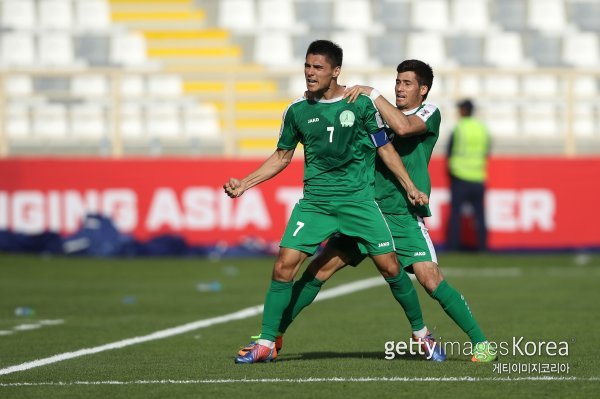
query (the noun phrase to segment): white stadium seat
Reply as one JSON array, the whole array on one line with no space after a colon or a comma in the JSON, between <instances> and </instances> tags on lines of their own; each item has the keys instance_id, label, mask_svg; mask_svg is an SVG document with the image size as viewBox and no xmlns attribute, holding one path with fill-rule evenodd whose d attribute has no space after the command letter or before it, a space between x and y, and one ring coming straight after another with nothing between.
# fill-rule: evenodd
<instances>
[{"instance_id":1,"label":"white stadium seat","mask_svg":"<svg viewBox=\"0 0 600 399\"><path fill-rule=\"evenodd\" d=\"M505 96L510 97L517 96L520 91L519 81L516 76L512 75L502 74L504 75L489 75L484 78L484 89L485 93L494 95Z\"/></svg>"},{"instance_id":2,"label":"white stadium seat","mask_svg":"<svg viewBox=\"0 0 600 399\"><path fill-rule=\"evenodd\" d=\"M454 0L451 4L451 24L453 32L459 31L474 32L486 32L490 27L491 23L490 18L489 5L487 0L480 0L476 1L470 0Z\"/></svg>"},{"instance_id":3,"label":"white stadium seat","mask_svg":"<svg viewBox=\"0 0 600 399\"><path fill-rule=\"evenodd\" d=\"M4 83L4 90L7 95L30 95L33 91L33 83L31 77L28 75L8 75Z\"/></svg>"},{"instance_id":4,"label":"white stadium seat","mask_svg":"<svg viewBox=\"0 0 600 399\"><path fill-rule=\"evenodd\" d=\"M120 87L120 95L127 97L139 97L143 96L146 92L146 85L145 78L140 75L126 75L121 78L119 83Z\"/></svg>"},{"instance_id":5,"label":"white stadium seat","mask_svg":"<svg viewBox=\"0 0 600 399\"><path fill-rule=\"evenodd\" d=\"M333 23L335 27L348 30L356 30L369 31L373 32L376 28L376 24L374 22L372 17L371 2L368 0L334 0L333 5Z\"/></svg>"},{"instance_id":6,"label":"white stadium seat","mask_svg":"<svg viewBox=\"0 0 600 399\"><path fill-rule=\"evenodd\" d=\"M14 29L30 30L36 27L35 8L34 0L4 0L0 2L2 8L0 13L1 17L1 26Z\"/></svg>"},{"instance_id":7,"label":"white stadium seat","mask_svg":"<svg viewBox=\"0 0 600 399\"><path fill-rule=\"evenodd\" d=\"M258 16L256 24L260 31L265 31L270 30L297 31L306 32L306 25L300 21L297 20L295 14L294 2L290 0L258 0Z\"/></svg>"},{"instance_id":8,"label":"white stadium seat","mask_svg":"<svg viewBox=\"0 0 600 399\"><path fill-rule=\"evenodd\" d=\"M346 67L364 67L375 66L379 64L379 62L369 54L369 49L366 36L362 33L357 31L339 31L332 34L332 40L346 50L344 53L343 65Z\"/></svg>"},{"instance_id":9,"label":"white stadium seat","mask_svg":"<svg viewBox=\"0 0 600 399\"><path fill-rule=\"evenodd\" d=\"M183 114L184 118L184 132L187 137L196 137L206 139L217 139L221 137L220 132L220 122L217 108L211 104L201 104L191 107L186 107Z\"/></svg>"},{"instance_id":10,"label":"white stadium seat","mask_svg":"<svg viewBox=\"0 0 600 399\"><path fill-rule=\"evenodd\" d=\"M27 105L21 104L10 104L6 107L5 114L5 129L7 136L11 139L16 139L27 138L30 134L30 124L29 109Z\"/></svg>"},{"instance_id":11,"label":"white stadium seat","mask_svg":"<svg viewBox=\"0 0 600 399\"><path fill-rule=\"evenodd\" d=\"M564 132L563 126L559 126L557 115L557 107L551 104L540 102L529 102L522 107L522 125L523 133L530 135L539 136L552 137Z\"/></svg>"},{"instance_id":12,"label":"white stadium seat","mask_svg":"<svg viewBox=\"0 0 600 399\"><path fill-rule=\"evenodd\" d=\"M563 0L528 0L528 14L528 26L532 28L544 31L561 32L565 30L567 26L565 5Z\"/></svg>"},{"instance_id":13,"label":"white stadium seat","mask_svg":"<svg viewBox=\"0 0 600 399\"><path fill-rule=\"evenodd\" d=\"M125 103L121 105L119 112L119 127L121 135L125 139L134 139L143 137L145 132L143 121L143 116L142 107L136 103Z\"/></svg>"},{"instance_id":14,"label":"white stadium seat","mask_svg":"<svg viewBox=\"0 0 600 399\"><path fill-rule=\"evenodd\" d=\"M35 65L36 61L36 53L33 35L25 32L12 32L2 34L0 48L1 53L0 62L1 64L9 67L14 66L21 66L30 67Z\"/></svg>"},{"instance_id":15,"label":"white stadium seat","mask_svg":"<svg viewBox=\"0 0 600 399\"><path fill-rule=\"evenodd\" d=\"M218 3L218 26L224 28L230 29L233 31L254 31L256 28L256 14L255 5L253 0L220 0Z\"/></svg>"},{"instance_id":16,"label":"white stadium seat","mask_svg":"<svg viewBox=\"0 0 600 399\"><path fill-rule=\"evenodd\" d=\"M85 96L103 96L107 95L109 91L108 87L108 83L105 77L101 75L77 75L72 78L71 83L71 92L76 95Z\"/></svg>"},{"instance_id":17,"label":"white stadium seat","mask_svg":"<svg viewBox=\"0 0 600 399\"><path fill-rule=\"evenodd\" d=\"M43 0L38 2L38 12L39 18L38 23L39 27L46 30L51 29L56 29L67 30L73 27L72 4L71 0Z\"/></svg>"},{"instance_id":18,"label":"white stadium seat","mask_svg":"<svg viewBox=\"0 0 600 399\"><path fill-rule=\"evenodd\" d=\"M542 97L553 96L559 94L559 83L556 77L552 75L548 75L534 74L536 75L525 76L523 79L523 93L527 95Z\"/></svg>"},{"instance_id":19,"label":"white stadium seat","mask_svg":"<svg viewBox=\"0 0 600 399\"><path fill-rule=\"evenodd\" d=\"M275 34L271 33L258 34L255 39L254 56L254 62L268 66L288 66L295 65L293 54L293 48L291 38L285 33L279 33Z\"/></svg>"},{"instance_id":20,"label":"white stadium seat","mask_svg":"<svg viewBox=\"0 0 600 399\"><path fill-rule=\"evenodd\" d=\"M38 137L49 138L56 138L58 139L67 137L68 127L66 113L66 106L59 104L41 104L35 106L33 110L33 134Z\"/></svg>"},{"instance_id":21,"label":"white stadium seat","mask_svg":"<svg viewBox=\"0 0 600 399\"><path fill-rule=\"evenodd\" d=\"M104 30L110 28L110 10L108 1L104 0L87 0L83 1L75 1L75 24L77 28L84 30Z\"/></svg>"},{"instance_id":22,"label":"white stadium seat","mask_svg":"<svg viewBox=\"0 0 600 399\"><path fill-rule=\"evenodd\" d=\"M126 66L142 66L147 62L146 49L146 42L144 36L138 32L130 32L128 33L117 33L113 34L111 39L110 58L113 63Z\"/></svg>"},{"instance_id":23,"label":"white stadium seat","mask_svg":"<svg viewBox=\"0 0 600 399\"><path fill-rule=\"evenodd\" d=\"M503 33L497 33L488 35L485 40L484 45L484 61L485 61L493 66L504 67L523 67L527 66L523 54L523 47L522 38L520 34L512 32L507 32Z\"/></svg>"},{"instance_id":24,"label":"white stadium seat","mask_svg":"<svg viewBox=\"0 0 600 399\"><path fill-rule=\"evenodd\" d=\"M596 33L586 32L587 33L568 34L563 40L563 61L568 64L578 67L593 67L597 68L600 64L599 43L598 35Z\"/></svg>"},{"instance_id":25,"label":"white stadium seat","mask_svg":"<svg viewBox=\"0 0 600 399\"><path fill-rule=\"evenodd\" d=\"M88 139L89 138L99 138L107 136L107 125L105 115L102 107L93 104L72 105L70 112L70 126L71 136L74 138Z\"/></svg>"},{"instance_id":26,"label":"white stadium seat","mask_svg":"<svg viewBox=\"0 0 600 399\"><path fill-rule=\"evenodd\" d=\"M411 33L407 34L406 59L419 59L429 64L435 69L436 67L452 65L452 60L447 57L443 34L432 32L427 32L425 33Z\"/></svg>"},{"instance_id":27,"label":"white stadium seat","mask_svg":"<svg viewBox=\"0 0 600 399\"><path fill-rule=\"evenodd\" d=\"M414 27L427 31L446 31L449 27L449 17L448 0L420 0L418 1L413 1L412 4L411 20Z\"/></svg>"},{"instance_id":28,"label":"white stadium seat","mask_svg":"<svg viewBox=\"0 0 600 399\"><path fill-rule=\"evenodd\" d=\"M182 93L182 85L181 76L177 75L152 75L147 78L147 90L148 94L158 96L180 96Z\"/></svg>"},{"instance_id":29,"label":"white stadium seat","mask_svg":"<svg viewBox=\"0 0 600 399\"><path fill-rule=\"evenodd\" d=\"M48 32L39 36L38 45L39 62L43 65L48 66L72 66L75 61L73 47L73 40L71 34L60 32Z\"/></svg>"},{"instance_id":30,"label":"white stadium seat","mask_svg":"<svg viewBox=\"0 0 600 399\"><path fill-rule=\"evenodd\" d=\"M154 103L147 106L146 111L146 131L149 136L155 138L173 138L180 137L182 133L178 106L172 103L166 102L162 103Z\"/></svg>"}]
</instances>

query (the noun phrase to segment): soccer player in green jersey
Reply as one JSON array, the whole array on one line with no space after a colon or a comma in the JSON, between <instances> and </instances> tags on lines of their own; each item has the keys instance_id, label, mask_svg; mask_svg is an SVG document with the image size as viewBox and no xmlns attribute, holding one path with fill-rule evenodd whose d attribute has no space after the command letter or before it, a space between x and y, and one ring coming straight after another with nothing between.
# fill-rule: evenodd
<instances>
[{"instance_id":1,"label":"soccer player in green jersey","mask_svg":"<svg viewBox=\"0 0 600 399\"><path fill-rule=\"evenodd\" d=\"M376 170L376 199L391 229L399 262L409 272L414 273L417 279L431 297L439 302L445 312L469 337L474 347L474 355L471 360L476 362L496 360L496 356L470 310L464 297L446 281L439 267L435 250L422 217L432 216L428 204L413 204L405 191L392 176L388 168L378 160ZM434 105L424 103L433 84L433 71L429 65L419 60L407 60L398 65L395 88L396 106L390 103L373 88L365 86L354 86L346 91L345 96L351 102L356 101L362 93L370 96L389 127L388 134L415 184L429 195L431 188L428 166L434 146L438 138L441 116L439 109ZM342 234L338 234L329 240L323 252L311 262L303 276L295 283L293 300L284 313L280 327L280 338L300 311L314 300L322 284L337 271L349 264L355 266L365 258L361 242ZM412 297L408 294L414 289L407 275L400 273L396 283L407 294L402 304L413 331L413 339L420 341L427 357L439 361L446 359L443 351L427 353L431 345L426 345L432 338L423 322L419 304L411 303Z\"/></svg>"},{"instance_id":2,"label":"soccer player in green jersey","mask_svg":"<svg viewBox=\"0 0 600 399\"><path fill-rule=\"evenodd\" d=\"M382 160L408 194L409 201L421 205L428 204L428 196L416 189L386 133L381 119L369 96L360 96L352 104L343 98L345 88L336 83L340 73L343 55L342 49L330 41L318 40L310 44L306 54L304 69L308 94L293 102L284 113L277 149L260 167L241 180L231 178L224 185L225 192L232 198L238 197L252 187L278 174L289 164L298 143L304 144L304 197L295 205L280 244L280 250L274 265L271 284L266 296L260 338L250 351L236 357L236 363L269 362L277 357L275 343L283 312L289 305L292 294L293 279L306 258L315 252L322 242L335 233L341 233L359 241L386 281L405 273L400 267L395 255L393 239L386 222L375 200L374 182L376 154Z\"/></svg>"}]
</instances>

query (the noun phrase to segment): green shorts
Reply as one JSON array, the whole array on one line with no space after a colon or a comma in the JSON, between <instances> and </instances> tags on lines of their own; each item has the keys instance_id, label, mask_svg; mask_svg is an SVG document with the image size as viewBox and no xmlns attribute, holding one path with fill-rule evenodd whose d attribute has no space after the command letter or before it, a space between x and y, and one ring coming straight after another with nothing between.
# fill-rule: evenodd
<instances>
[{"instance_id":1,"label":"green shorts","mask_svg":"<svg viewBox=\"0 0 600 399\"><path fill-rule=\"evenodd\" d=\"M385 217L392 232L398 260L404 269L412 273L412 264L419 262L431 261L437 264L437 256L432 242L427 229L424 224L422 217L410 214L394 215L386 213ZM347 237L343 235L336 234L328 241L327 245L332 246L345 253L353 260L349 264L356 267L366 256L366 252L362 245L351 237Z\"/></svg>"},{"instance_id":2,"label":"green shorts","mask_svg":"<svg viewBox=\"0 0 600 399\"><path fill-rule=\"evenodd\" d=\"M384 217L375 201L349 202L342 201L328 202L300 200L294 207L280 244L281 247L296 249L312 255L325 240L335 233L341 233L356 240L368 255L377 255L391 252L395 250L391 233Z\"/></svg>"}]
</instances>

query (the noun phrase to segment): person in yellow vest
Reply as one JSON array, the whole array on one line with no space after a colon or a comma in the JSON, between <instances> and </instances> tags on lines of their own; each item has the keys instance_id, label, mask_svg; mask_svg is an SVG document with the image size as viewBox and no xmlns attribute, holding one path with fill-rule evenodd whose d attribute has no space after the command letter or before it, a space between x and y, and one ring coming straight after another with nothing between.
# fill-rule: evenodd
<instances>
[{"instance_id":1,"label":"person in yellow vest","mask_svg":"<svg viewBox=\"0 0 600 399\"><path fill-rule=\"evenodd\" d=\"M477 250L482 251L487 250L487 228L485 218L484 202L485 186L487 178L487 164L491 145L489 133L485 125L473 116L474 106L471 100L466 99L458 103L460 118L450 137L447 154L451 193L451 208L446 245L446 249L452 251L461 250L461 227L462 209L464 204L470 204L473 208L477 234Z\"/></svg>"}]
</instances>

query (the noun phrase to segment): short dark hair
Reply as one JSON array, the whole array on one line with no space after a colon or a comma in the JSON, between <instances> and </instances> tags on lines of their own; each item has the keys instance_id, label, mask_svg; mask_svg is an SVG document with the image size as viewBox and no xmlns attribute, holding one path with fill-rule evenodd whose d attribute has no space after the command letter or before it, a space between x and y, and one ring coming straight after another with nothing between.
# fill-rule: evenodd
<instances>
[{"instance_id":1,"label":"short dark hair","mask_svg":"<svg viewBox=\"0 0 600 399\"><path fill-rule=\"evenodd\" d=\"M310 54L314 54L321 55L325 56L333 67L341 67L343 59L343 51L341 47L333 42L328 40L316 40L311 43L307 49L306 56Z\"/></svg>"},{"instance_id":2,"label":"short dark hair","mask_svg":"<svg viewBox=\"0 0 600 399\"><path fill-rule=\"evenodd\" d=\"M397 68L397 72L399 73L412 71L416 74L417 80L420 86L427 86L428 88L427 93L423 96L423 100L426 99L432 87L434 75L431 66L423 61L411 59L412 60L406 60L400 63Z\"/></svg>"},{"instance_id":3,"label":"short dark hair","mask_svg":"<svg viewBox=\"0 0 600 399\"><path fill-rule=\"evenodd\" d=\"M464 111L467 116L471 116L472 115L474 110L474 106L473 102L469 99L464 99L457 103L458 107L464 110Z\"/></svg>"}]
</instances>

